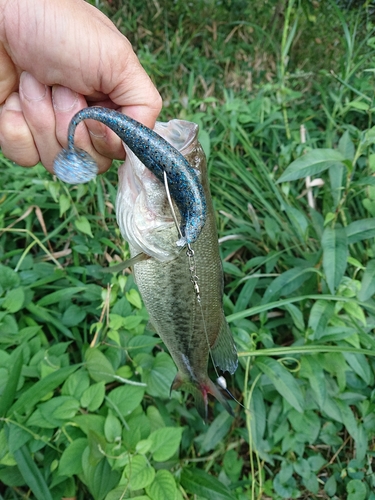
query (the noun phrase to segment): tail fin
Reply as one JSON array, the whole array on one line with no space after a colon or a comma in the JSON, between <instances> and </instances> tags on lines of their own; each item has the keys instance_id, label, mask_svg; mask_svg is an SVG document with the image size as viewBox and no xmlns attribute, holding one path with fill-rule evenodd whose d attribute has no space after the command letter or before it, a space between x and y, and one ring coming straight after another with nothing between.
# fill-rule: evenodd
<instances>
[{"instance_id":1,"label":"tail fin","mask_svg":"<svg viewBox=\"0 0 375 500\"><path fill-rule=\"evenodd\" d=\"M171 386L171 391L176 390L180 388L189 392L194 396L196 407L199 414L205 421L207 417L208 394L213 395L222 405L231 416L235 416L232 409L223 393L230 395L234 399L230 392L223 389L210 380L207 375L206 380L199 382L191 380L186 380L182 374L178 372Z\"/></svg>"}]
</instances>

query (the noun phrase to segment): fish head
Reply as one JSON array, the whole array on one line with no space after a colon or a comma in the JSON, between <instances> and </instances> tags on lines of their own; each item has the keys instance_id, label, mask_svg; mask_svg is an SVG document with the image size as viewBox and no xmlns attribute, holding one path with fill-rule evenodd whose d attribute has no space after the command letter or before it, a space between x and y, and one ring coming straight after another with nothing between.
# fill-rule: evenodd
<instances>
[{"instance_id":1,"label":"fish head","mask_svg":"<svg viewBox=\"0 0 375 500\"><path fill-rule=\"evenodd\" d=\"M119 227L123 237L128 241L135 253L144 253L162 262L167 262L175 259L181 250L182 246L176 244L180 237L173 218L164 184L159 181L156 177L125 144L126 158L124 163L119 169L119 181L116 205L116 214ZM182 120L172 120L166 123L157 122L154 130L179 151L188 159L199 143L197 141L198 125ZM199 174L199 166L195 160L193 166ZM180 224L180 216L176 206L175 213Z\"/></svg>"}]
</instances>

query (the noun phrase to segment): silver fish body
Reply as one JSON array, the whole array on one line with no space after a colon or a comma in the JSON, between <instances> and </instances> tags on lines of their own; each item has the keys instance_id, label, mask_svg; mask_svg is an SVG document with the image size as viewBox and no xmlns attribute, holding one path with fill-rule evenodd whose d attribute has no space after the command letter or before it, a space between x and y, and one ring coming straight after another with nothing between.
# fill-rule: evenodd
<instances>
[{"instance_id":1,"label":"silver fish body","mask_svg":"<svg viewBox=\"0 0 375 500\"><path fill-rule=\"evenodd\" d=\"M129 241L132 257L142 252L153 257L134 264L135 279L149 314L151 323L169 350L178 368L178 373L171 389L184 388L194 394L199 413L205 418L207 411L207 394L212 393L231 413L231 408L219 387L208 378L207 369L210 356L217 367L233 374L237 367L238 359L231 332L225 318L222 305L223 291L223 272L220 258L214 210L210 193L205 156L202 148L197 139L198 126L178 119L164 124L157 123L155 130L181 152L198 174L205 193L207 208L207 218L199 237L191 246L195 256L189 260L185 249L181 250L176 245L178 235L171 213L164 186L141 163L128 149L127 158L119 172L120 180L116 206L118 223L125 239ZM191 279L194 274L199 293L199 300Z\"/></svg>"}]
</instances>

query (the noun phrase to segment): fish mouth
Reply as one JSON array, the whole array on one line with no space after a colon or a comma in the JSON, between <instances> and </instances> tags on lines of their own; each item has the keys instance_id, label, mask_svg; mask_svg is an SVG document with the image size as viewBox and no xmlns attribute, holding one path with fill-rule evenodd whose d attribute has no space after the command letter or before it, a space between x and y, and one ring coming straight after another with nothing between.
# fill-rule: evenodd
<instances>
[{"instance_id":1,"label":"fish mouth","mask_svg":"<svg viewBox=\"0 0 375 500\"><path fill-rule=\"evenodd\" d=\"M119 182L116 205L117 220L122 234L130 244L133 253L144 253L162 262L167 262L175 259L183 248L176 245L179 236L171 212L164 185L156 177L134 154L125 144L126 161L119 169ZM193 123L181 120L172 120L166 123L157 122L154 130L177 149L181 154L185 155L192 150L197 136L198 126ZM178 214L177 206L174 211Z\"/></svg>"},{"instance_id":2,"label":"fish mouth","mask_svg":"<svg viewBox=\"0 0 375 500\"><path fill-rule=\"evenodd\" d=\"M199 128L197 124L183 120L174 119L168 122L157 122L155 126L154 130L166 140L185 157L195 146L195 144Z\"/></svg>"}]
</instances>

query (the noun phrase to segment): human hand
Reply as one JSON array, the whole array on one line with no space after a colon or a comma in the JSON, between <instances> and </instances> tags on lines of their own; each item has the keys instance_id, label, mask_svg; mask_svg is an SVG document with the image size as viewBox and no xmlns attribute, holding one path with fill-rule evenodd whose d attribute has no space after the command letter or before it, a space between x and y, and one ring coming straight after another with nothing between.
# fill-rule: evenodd
<instances>
[{"instance_id":1,"label":"human hand","mask_svg":"<svg viewBox=\"0 0 375 500\"><path fill-rule=\"evenodd\" d=\"M51 173L54 158L61 149L67 145L67 131L69 123L74 114L88 105L98 105L116 109L152 128L161 108L161 97L140 64L129 42L103 13L82 0L5 0L0 0L0 146L4 155L22 166L34 166L39 160ZM124 159L124 150L118 137L100 122L88 121L78 127L75 136L76 145L85 150L97 161L100 172L108 170L113 158Z\"/></svg>"}]
</instances>

